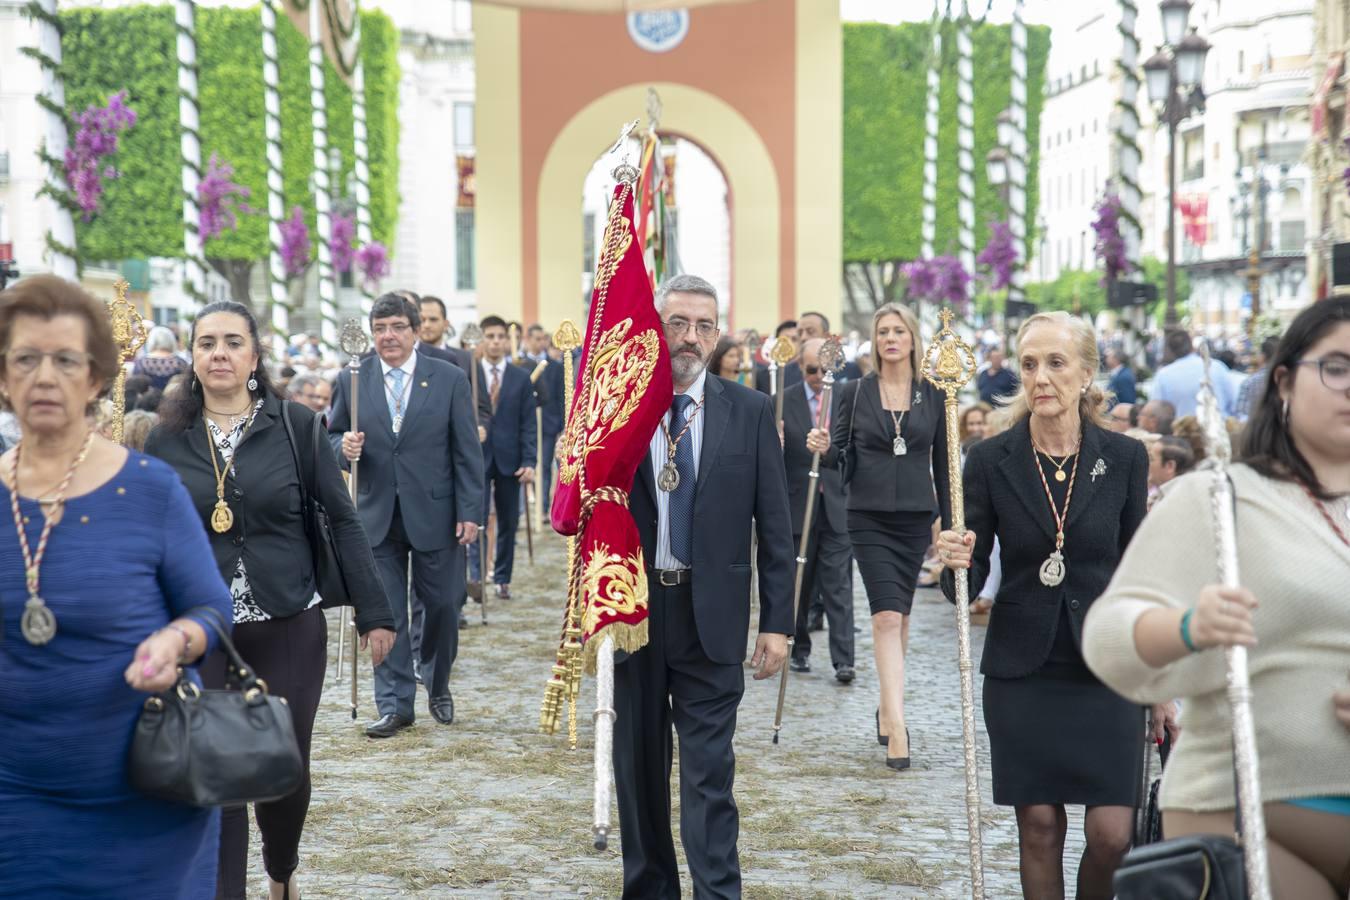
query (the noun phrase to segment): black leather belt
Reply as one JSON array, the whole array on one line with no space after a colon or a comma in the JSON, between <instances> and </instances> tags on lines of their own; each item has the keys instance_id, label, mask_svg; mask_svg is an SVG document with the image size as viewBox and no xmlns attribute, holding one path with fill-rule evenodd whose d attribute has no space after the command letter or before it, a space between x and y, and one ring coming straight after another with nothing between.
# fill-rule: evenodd
<instances>
[{"instance_id":1,"label":"black leather belt","mask_svg":"<svg viewBox=\"0 0 1350 900\"><path fill-rule=\"evenodd\" d=\"M686 569L666 570L656 569L652 571L658 583L664 587L673 587L688 584L692 581L692 569Z\"/></svg>"}]
</instances>

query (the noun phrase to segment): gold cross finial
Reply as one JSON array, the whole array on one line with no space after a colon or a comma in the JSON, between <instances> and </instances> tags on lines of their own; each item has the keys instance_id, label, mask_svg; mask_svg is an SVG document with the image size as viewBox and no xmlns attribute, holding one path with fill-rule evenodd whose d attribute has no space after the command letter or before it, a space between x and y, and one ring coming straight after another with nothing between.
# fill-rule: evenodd
<instances>
[{"instance_id":1,"label":"gold cross finial","mask_svg":"<svg viewBox=\"0 0 1350 900\"><path fill-rule=\"evenodd\" d=\"M940 316L942 320L944 330L950 328L952 313L950 309L945 307L940 311Z\"/></svg>"}]
</instances>

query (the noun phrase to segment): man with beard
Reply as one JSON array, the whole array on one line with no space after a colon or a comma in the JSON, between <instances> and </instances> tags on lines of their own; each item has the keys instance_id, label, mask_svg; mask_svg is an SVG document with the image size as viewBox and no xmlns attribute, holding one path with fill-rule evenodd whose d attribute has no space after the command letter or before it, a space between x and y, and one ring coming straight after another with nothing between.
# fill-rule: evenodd
<instances>
[{"instance_id":1,"label":"man with beard","mask_svg":"<svg viewBox=\"0 0 1350 900\"><path fill-rule=\"evenodd\" d=\"M716 290L702 278L680 274L661 285L655 297L671 356L674 393L671 411L654 434L630 492L630 510L641 537L649 590L648 644L616 664L614 759L624 867L624 897L680 897L681 891L671 829L669 789L673 724L680 746L681 837L697 897L740 897L741 879L737 852L738 812L732 796L735 762L732 747L737 709L744 691L743 665L749 633L752 529L758 536L760 618L752 659L756 680L773 676L784 663L792 620L793 552L783 457L770 400L759 393L708 373L705 367L719 336Z\"/></svg>"},{"instance_id":2,"label":"man with beard","mask_svg":"<svg viewBox=\"0 0 1350 900\"><path fill-rule=\"evenodd\" d=\"M454 365L415 351L420 316L416 305L398 294L385 294L375 301L369 317L376 353L360 365L361 431L351 431L351 379L339 379L328 429L345 465L360 460L359 511L396 624L395 646L375 672L375 695L380 718L365 729L368 737L386 738L413 724L416 692L409 635L407 573L411 565L413 585L426 613L419 660L433 718L442 725L453 722L454 706L448 682L458 647L458 613L465 594L464 552L455 544L470 546L476 539L483 495L483 460L474 428L468 378Z\"/></svg>"}]
</instances>

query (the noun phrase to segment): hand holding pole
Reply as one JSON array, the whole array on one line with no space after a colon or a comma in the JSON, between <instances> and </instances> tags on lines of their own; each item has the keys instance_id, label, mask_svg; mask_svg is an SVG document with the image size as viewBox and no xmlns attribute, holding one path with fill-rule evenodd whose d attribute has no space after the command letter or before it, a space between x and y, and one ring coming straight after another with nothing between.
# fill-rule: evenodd
<instances>
[{"instance_id":1,"label":"hand holding pole","mask_svg":"<svg viewBox=\"0 0 1350 900\"><path fill-rule=\"evenodd\" d=\"M359 376L361 357L367 350L370 343L359 318L351 318L344 324L340 339L340 348L350 356L347 368L350 377L349 394L351 430L358 433ZM343 606L340 628L340 641L338 665L339 672L342 664L341 638L346 636L349 620L351 631L351 680L350 693L351 716L354 721L358 715L358 678L359 644L353 610ZM349 489L354 509L358 504L359 458L350 462Z\"/></svg>"},{"instance_id":2,"label":"hand holding pole","mask_svg":"<svg viewBox=\"0 0 1350 900\"><path fill-rule=\"evenodd\" d=\"M816 499L819 492L819 476L821 452L814 452L809 473L803 523L796 562L793 602L793 622L794 634L788 635L789 657L795 642L795 631L799 606L802 600L804 574L807 563ZM829 413L835 374L842 369L844 358L841 344L837 338L829 337L819 351L820 364L824 372L824 379L819 398L818 416L814 427L828 429ZM778 744L782 723L788 677L790 665L784 665L781 670L772 741Z\"/></svg>"},{"instance_id":3,"label":"hand holding pole","mask_svg":"<svg viewBox=\"0 0 1350 900\"><path fill-rule=\"evenodd\" d=\"M945 462L948 468L952 529L959 534L965 535L963 484L961 479L958 413L958 392L975 375L976 363L973 351L951 328L952 312L944 308L941 312L943 327L935 336L925 352L922 364L924 377L945 392L945 421L948 458ZM976 743L973 670L970 636L968 569L954 569L956 589L955 601L957 622L967 817L972 897L984 900L984 883L980 800ZM934 459L933 466L941 465L945 461Z\"/></svg>"}]
</instances>

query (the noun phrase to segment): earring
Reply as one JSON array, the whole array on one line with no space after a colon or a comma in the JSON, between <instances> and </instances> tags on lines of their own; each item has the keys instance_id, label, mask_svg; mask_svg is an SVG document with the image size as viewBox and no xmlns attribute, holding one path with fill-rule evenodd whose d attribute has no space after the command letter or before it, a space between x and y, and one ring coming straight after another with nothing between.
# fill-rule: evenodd
<instances>
[{"instance_id":1,"label":"earring","mask_svg":"<svg viewBox=\"0 0 1350 900\"><path fill-rule=\"evenodd\" d=\"M1282 414L1282 418L1286 423L1289 418L1289 401L1287 398L1283 400L1281 410Z\"/></svg>"},{"instance_id":2,"label":"earring","mask_svg":"<svg viewBox=\"0 0 1350 900\"><path fill-rule=\"evenodd\" d=\"M246 385L249 391L257 391L259 384L257 379L255 376L251 376L248 381Z\"/></svg>"}]
</instances>

